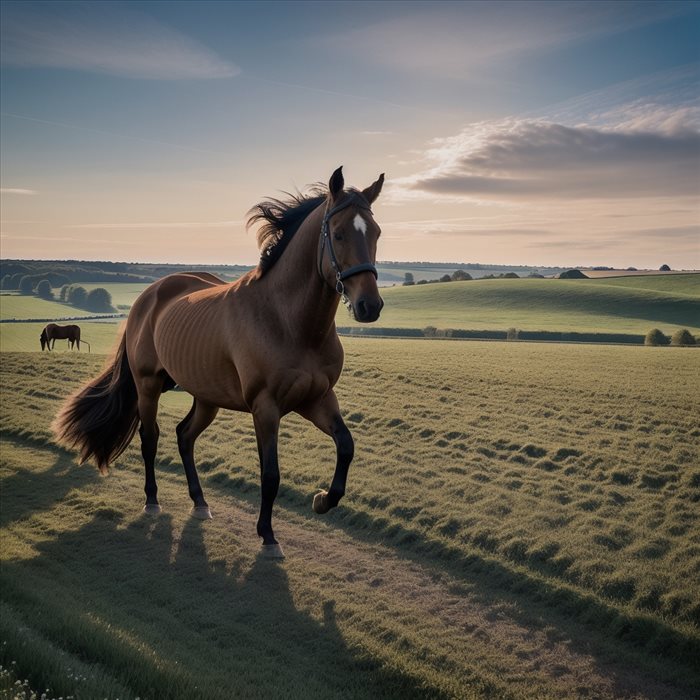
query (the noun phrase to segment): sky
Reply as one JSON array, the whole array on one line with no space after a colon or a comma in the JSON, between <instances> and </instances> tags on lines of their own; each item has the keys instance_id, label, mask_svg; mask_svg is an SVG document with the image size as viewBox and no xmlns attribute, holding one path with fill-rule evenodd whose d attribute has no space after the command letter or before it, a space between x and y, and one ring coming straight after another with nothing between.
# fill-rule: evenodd
<instances>
[{"instance_id":1,"label":"sky","mask_svg":"<svg viewBox=\"0 0 700 700\"><path fill-rule=\"evenodd\" d=\"M254 232L245 230L246 212L261 199L328 180L334 169L343 164L346 183L364 189L384 171L387 183L373 210L381 229L379 260L469 262L521 265L700 269L700 2L285 2L1 2L0 6L0 245L2 258L81 259L212 264L254 264L258 257Z\"/></svg>"}]
</instances>

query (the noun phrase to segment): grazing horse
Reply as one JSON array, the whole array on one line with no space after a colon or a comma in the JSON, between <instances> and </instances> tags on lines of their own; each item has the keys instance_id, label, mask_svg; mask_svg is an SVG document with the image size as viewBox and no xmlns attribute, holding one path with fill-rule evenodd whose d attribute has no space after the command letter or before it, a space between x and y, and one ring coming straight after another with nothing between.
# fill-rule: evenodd
<instances>
[{"instance_id":1,"label":"grazing horse","mask_svg":"<svg viewBox=\"0 0 700 700\"><path fill-rule=\"evenodd\" d=\"M195 439L211 424L220 408L252 413L261 468L261 507L256 531L263 541L263 554L271 558L284 557L272 529L272 508L279 488L278 435L281 417L295 411L334 439L338 458L329 490L315 494L312 510L321 514L336 506L345 492L348 469L354 453L354 441L342 418L334 389L343 365L343 350L336 331L335 314L343 296L359 322L376 322L383 305L376 282L376 248L380 232L370 208L382 189L384 175L364 190L345 190L341 167L332 174L328 187L284 200L266 200L250 210L249 226L261 222L258 238L261 254L259 265L234 283L226 283L211 274L198 272L169 275L148 287L132 306L118 350L104 372L68 399L53 425L58 442L80 451L81 463L93 456L102 472L125 449L139 428L145 471L146 513L160 513L154 469L159 430L156 420L159 396L177 384L193 396L192 407L175 432L193 504L191 515L202 520L212 517L197 475L193 454Z\"/></svg>"},{"instance_id":2,"label":"grazing horse","mask_svg":"<svg viewBox=\"0 0 700 700\"><path fill-rule=\"evenodd\" d=\"M78 350L80 350L81 336L81 328L77 325L69 325L63 326L52 323L50 323L45 326L40 336L41 347L42 351L46 348L50 351L54 348L56 339L67 339L71 351L76 343ZM90 352L90 345L86 340L81 341L88 346Z\"/></svg>"}]
</instances>

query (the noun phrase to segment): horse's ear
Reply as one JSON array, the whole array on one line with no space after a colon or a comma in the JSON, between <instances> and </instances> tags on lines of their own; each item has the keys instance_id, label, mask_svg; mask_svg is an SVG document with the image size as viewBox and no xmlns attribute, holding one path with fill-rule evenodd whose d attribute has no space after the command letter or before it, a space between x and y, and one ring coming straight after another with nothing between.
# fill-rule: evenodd
<instances>
[{"instance_id":1,"label":"horse's ear","mask_svg":"<svg viewBox=\"0 0 700 700\"><path fill-rule=\"evenodd\" d=\"M371 204L376 200L380 193L383 185L385 176L383 172L376 181L362 192L366 199Z\"/></svg>"},{"instance_id":2,"label":"horse's ear","mask_svg":"<svg viewBox=\"0 0 700 700\"><path fill-rule=\"evenodd\" d=\"M338 195L342 193L344 186L344 178L342 172L342 165L333 172L333 173L329 181L329 190L331 198L335 199Z\"/></svg>"}]
</instances>

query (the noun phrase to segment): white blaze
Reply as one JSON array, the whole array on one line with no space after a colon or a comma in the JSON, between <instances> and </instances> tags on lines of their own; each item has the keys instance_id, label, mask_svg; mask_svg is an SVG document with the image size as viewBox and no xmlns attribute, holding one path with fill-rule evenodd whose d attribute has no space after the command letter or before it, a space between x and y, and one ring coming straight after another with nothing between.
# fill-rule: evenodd
<instances>
[{"instance_id":1,"label":"white blaze","mask_svg":"<svg viewBox=\"0 0 700 700\"><path fill-rule=\"evenodd\" d=\"M367 224L363 217L359 213L354 217L353 222L355 229L365 235L367 230Z\"/></svg>"}]
</instances>

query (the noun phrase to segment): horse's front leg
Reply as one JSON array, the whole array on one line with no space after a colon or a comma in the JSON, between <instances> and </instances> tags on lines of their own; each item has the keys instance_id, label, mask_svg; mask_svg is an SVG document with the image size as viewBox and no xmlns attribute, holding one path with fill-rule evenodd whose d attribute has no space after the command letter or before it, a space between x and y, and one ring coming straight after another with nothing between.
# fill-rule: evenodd
<instances>
[{"instance_id":1,"label":"horse's front leg","mask_svg":"<svg viewBox=\"0 0 700 700\"><path fill-rule=\"evenodd\" d=\"M263 539L263 555L268 558L279 559L284 557L282 550L274 536L271 522L273 505L279 489L280 477L278 458L278 436L280 420L280 412L276 405L270 402L257 401L252 413L254 421L260 463L261 479L261 505L257 528L258 535Z\"/></svg>"},{"instance_id":2,"label":"horse's front leg","mask_svg":"<svg viewBox=\"0 0 700 700\"><path fill-rule=\"evenodd\" d=\"M345 493L348 470L354 455L354 442L351 434L341 416L335 393L331 390L318 402L299 411L301 415L309 420L321 430L332 437L335 443L337 451L337 460L334 475L329 490L317 493L313 500L313 509L316 513L323 514L332 508L336 506Z\"/></svg>"}]
</instances>

